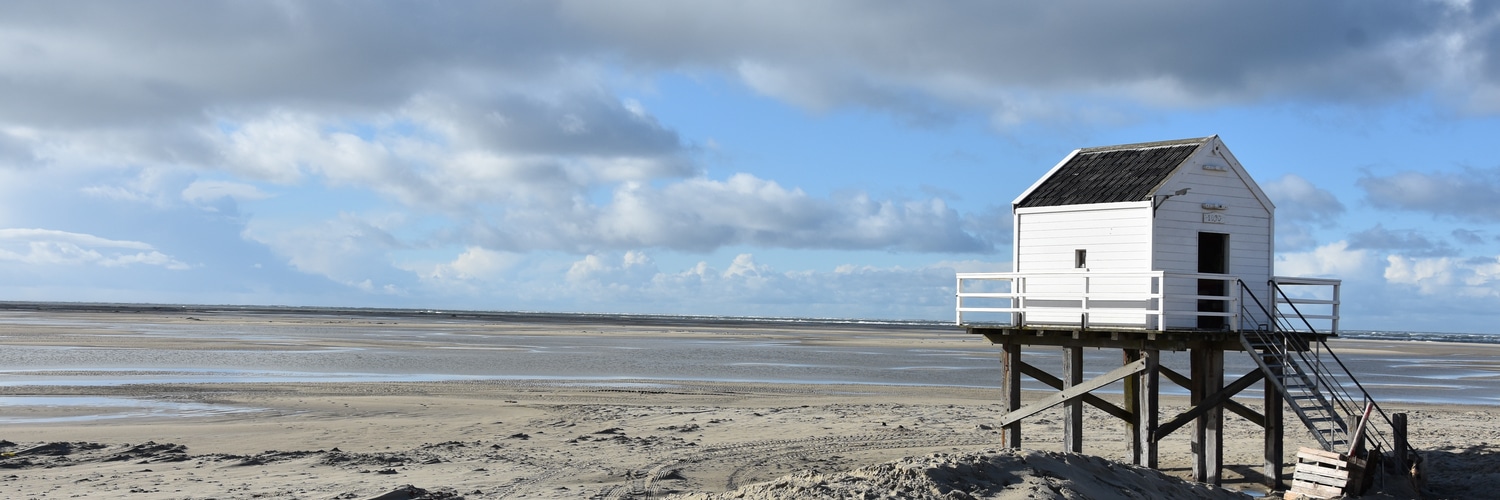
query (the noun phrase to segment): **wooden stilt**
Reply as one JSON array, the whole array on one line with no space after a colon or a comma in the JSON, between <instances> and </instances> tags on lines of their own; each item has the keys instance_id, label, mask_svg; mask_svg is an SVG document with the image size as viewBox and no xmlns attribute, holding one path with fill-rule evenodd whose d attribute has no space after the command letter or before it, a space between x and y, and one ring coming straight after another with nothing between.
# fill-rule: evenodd
<instances>
[{"instance_id":1,"label":"wooden stilt","mask_svg":"<svg viewBox=\"0 0 1500 500\"><path fill-rule=\"evenodd\" d=\"M1082 453L1083 403L1082 399L1074 399L1063 404L1064 418L1064 434L1063 439L1064 451ZM1064 376L1064 389L1070 388L1083 382L1083 347L1071 346L1064 348L1063 368Z\"/></svg>"},{"instance_id":2,"label":"wooden stilt","mask_svg":"<svg viewBox=\"0 0 1500 500\"><path fill-rule=\"evenodd\" d=\"M1006 343L1001 345L1002 377L1003 375L1001 401L1002 407L1007 414L1021 408L1021 345L1016 343ZM1017 449L1021 447L1021 423L1017 421L1002 426L1002 446Z\"/></svg>"},{"instance_id":3,"label":"wooden stilt","mask_svg":"<svg viewBox=\"0 0 1500 500\"><path fill-rule=\"evenodd\" d=\"M1407 435L1407 413L1393 413L1391 416L1392 420L1393 434L1392 456L1395 469L1399 474L1404 475L1409 474L1407 450L1408 446Z\"/></svg>"},{"instance_id":4,"label":"wooden stilt","mask_svg":"<svg viewBox=\"0 0 1500 500\"><path fill-rule=\"evenodd\" d=\"M1284 444L1283 415L1283 396L1276 389L1272 378L1280 378L1282 368L1278 366L1270 367L1272 376L1267 378L1263 384L1264 402L1264 463L1263 472L1273 489L1284 489L1282 477L1284 473L1283 457L1285 453Z\"/></svg>"},{"instance_id":5,"label":"wooden stilt","mask_svg":"<svg viewBox=\"0 0 1500 500\"><path fill-rule=\"evenodd\" d=\"M1153 438L1158 422L1159 369L1160 354L1158 349L1142 349L1139 354L1145 366L1143 371L1139 374L1139 387L1136 420L1136 428L1140 430L1136 446L1142 455L1140 464L1154 469L1158 467L1157 444Z\"/></svg>"},{"instance_id":6,"label":"wooden stilt","mask_svg":"<svg viewBox=\"0 0 1500 500\"><path fill-rule=\"evenodd\" d=\"M1195 481L1216 485L1221 485L1223 405L1215 405L1206 410L1196 419L1192 435L1192 449L1194 456L1193 474ZM1206 401L1209 396L1218 392L1223 386L1223 349L1207 348L1191 349L1191 372L1190 397L1192 406L1196 407Z\"/></svg>"},{"instance_id":7,"label":"wooden stilt","mask_svg":"<svg viewBox=\"0 0 1500 500\"><path fill-rule=\"evenodd\" d=\"M1208 369L1207 353L1204 348L1189 349L1190 364L1188 384L1190 407L1198 407L1203 401L1206 396L1206 373ZM1205 448L1205 422L1206 416L1202 415L1194 419L1190 435L1190 449L1192 456L1192 476L1194 481L1201 482L1206 482L1208 477Z\"/></svg>"},{"instance_id":8,"label":"wooden stilt","mask_svg":"<svg viewBox=\"0 0 1500 500\"><path fill-rule=\"evenodd\" d=\"M1123 379L1123 397L1122 401L1125 411L1131 415L1127 425L1131 458L1131 463L1138 466L1143 465L1143 451L1141 445L1142 428L1138 417L1140 410L1139 391L1141 376L1134 376ZM1140 351L1133 349L1122 349L1122 364L1127 364L1139 359Z\"/></svg>"},{"instance_id":9,"label":"wooden stilt","mask_svg":"<svg viewBox=\"0 0 1500 500\"><path fill-rule=\"evenodd\" d=\"M1203 418L1204 425L1205 463L1208 476L1204 482L1217 486L1222 484L1224 407L1222 403L1214 406L1206 412ZM1204 390L1205 395L1215 394L1223 388L1224 380L1224 349L1208 348L1206 353L1207 367Z\"/></svg>"}]
</instances>

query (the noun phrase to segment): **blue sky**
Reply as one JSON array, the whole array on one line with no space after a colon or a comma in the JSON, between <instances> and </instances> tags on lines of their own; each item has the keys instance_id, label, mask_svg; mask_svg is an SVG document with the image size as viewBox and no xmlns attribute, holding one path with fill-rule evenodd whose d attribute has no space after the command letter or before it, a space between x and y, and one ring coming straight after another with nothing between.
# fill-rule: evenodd
<instances>
[{"instance_id":1,"label":"blue sky","mask_svg":"<svg viewBox=\"0 0 1500 500\"><path fill-rule=\"evenodd\" d=\"M31 300L312 305L906 319L949 319L954 272L1010 270L1010 201L1074 148L1219 135L1277 204L1277 274L1343 278L1346 328L1500 332L1500 119L1500 10L1479 2L1044 2L555 2L152 2L72 4L13 2L0 7L0 300Z\"/></svg>"}]
</instances>

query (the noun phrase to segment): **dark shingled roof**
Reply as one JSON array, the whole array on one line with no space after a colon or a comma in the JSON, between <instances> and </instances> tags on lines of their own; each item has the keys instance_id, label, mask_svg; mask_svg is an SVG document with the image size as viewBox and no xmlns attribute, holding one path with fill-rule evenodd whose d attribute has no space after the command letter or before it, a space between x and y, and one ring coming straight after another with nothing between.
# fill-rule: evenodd
<instances>
[{"instance_id":1,"label":"dark shingled roof","mask_svg":"<svg viewBox=\"0 0 1500 500\"><path fill-rule=\"evenodd\" d=\"M1211 138L1203 138L1132 144L1082 149L1016 205L1019 208L1138 201L1148 200L1159 185L1187 158Z\"/></svg>"}]
</instances>

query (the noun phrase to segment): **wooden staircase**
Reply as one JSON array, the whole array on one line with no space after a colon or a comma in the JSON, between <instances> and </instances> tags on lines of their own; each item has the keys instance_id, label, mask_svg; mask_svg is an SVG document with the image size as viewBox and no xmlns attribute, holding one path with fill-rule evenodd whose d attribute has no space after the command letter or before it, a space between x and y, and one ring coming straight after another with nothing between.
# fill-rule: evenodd
<instances>
[{"instance_id":1,"label":"wooden staircase","mask_svg":"<svg viewBox=\"0 0 1500 500\"><path fill-rule=\"evenodd\" d=\"M1421 461L1404 437L1405 419L1398 428L1326 343L1327 334L1320 334L1273 279L1270 283L1273 302L1269 308L1241 282L1241 318L1253 317L1249 306L1259 306L1260 318L1270 318L1270 324L1238 329L1241 345L1324 450L1305 448L1298 453L1299 463L1294 475L1292 492L1313 498L1329 498L1341 495L1358 495L1369 485L1371 464L1379 463L1379 457L1388 453L1398 465ZM1373 424L1382 419L1392 434L1389 440L1381 427Z\"/></svg>"},{"instance_id":2,"label":"wooden staircase","mask_svg":"<svg viewBox=\"0 0 1500 500\"><path fill-rule=\"evenodd\" d=\"M1366 425L1370 436L1351 437L1355 425L1364 424L1364 408L1371 405L1389 425L1390 419L1326 343L1327 334L1320 334L1286 294L1275 279L1269 282L1272 295L1269 307L1241 283L1241 318L1255 317L1270 318L1270 323L1239 329L1241 344L1267 378L1325 451L1347 455L1363 454L1366 443L1376 450L1388 452L1393 449L1378 428ZM1258 307L1258 315L1252 313L1251 307Z\"/></svg>"},{"instance_id":3,"label":"wooden staircase","mask_svg":"<svg viewBox=\"0 0 1500 500\"><path fill-rule=\"evenodd\" d=\"M1306 363L1301 356L1289 351L1288 346L1306 345L1307 341L1297 338L1296 332L1288 332L1269 330L1241 330L1240 341L1266 377L1283 397L1286 403L1306 426L1325 451L1340 453L1349 453L1349 424L1336 407L1330 397L1320 390L1321 381L1333 379L1319 363Z\"/></svg>"}]
</instances>

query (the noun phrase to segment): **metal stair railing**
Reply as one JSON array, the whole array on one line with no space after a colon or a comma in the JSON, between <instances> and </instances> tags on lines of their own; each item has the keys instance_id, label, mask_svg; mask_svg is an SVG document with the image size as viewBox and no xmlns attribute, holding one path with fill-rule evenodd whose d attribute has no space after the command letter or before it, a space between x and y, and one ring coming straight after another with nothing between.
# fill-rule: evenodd
<instances>
[{"instance_id":1,"label":"metal stair railing","mask_svg":"<svg viewBox=\"0 0 1500 500\"><path fill-rule=\"evenodd\" d=\"M1394 429L1394 424L1390 417L1353 374L1322 337L1315 334L1311 325L1276 282L1271 280L1270 285L1274 293L1279 294L1308 329L1313 332L1312 339L1318 344L1309 350L1319 368L1327 366L1322 362L1321 354L1326 351L1342 373L1352 383L1362 398L1364 404L1356 406L1352 403L1356 400L1346 389L1346 385L1337 383L1331 377L1325 382L1335 393L1341 407L1346 415L1362 415L1364 405L1370 405L1386 424L1386 429ZM1396 450L1380 427L1367 425L1366 429L1371 433L1365 438L1377 449L1391 450L1403 454L1413 454L1416 450L1407 443L1406 450ZM1297 354L1305 360L1308 356L1306 351ZM1322 370L1328 373L1332 370Z\"/></svg>"},{"instance_id":2,"label":"metal stair railing","mask_svg":"<svg viewBox=\"0 0 1500 500\"><path fill-rule=\"evenodd\" d=\"M1249 288L1241 283L1241 293L1250 297L1252 301L1240 301L1244 309L1243 318L1253 318L1248 302L1253 302L1272 324L1251 329L1239 328L1241 343L1288 405L1309 430L1325 451L1346 452L1350 442L1348 422L1338 410L1345 404L1334 404L1339 398L1332 379L1323 375L1321 363L1310 363L1300 354L1307 349L1308 341L1302 334L1284 323L1286 319L1270 311Z\"/></svg>"}]
</instances>

